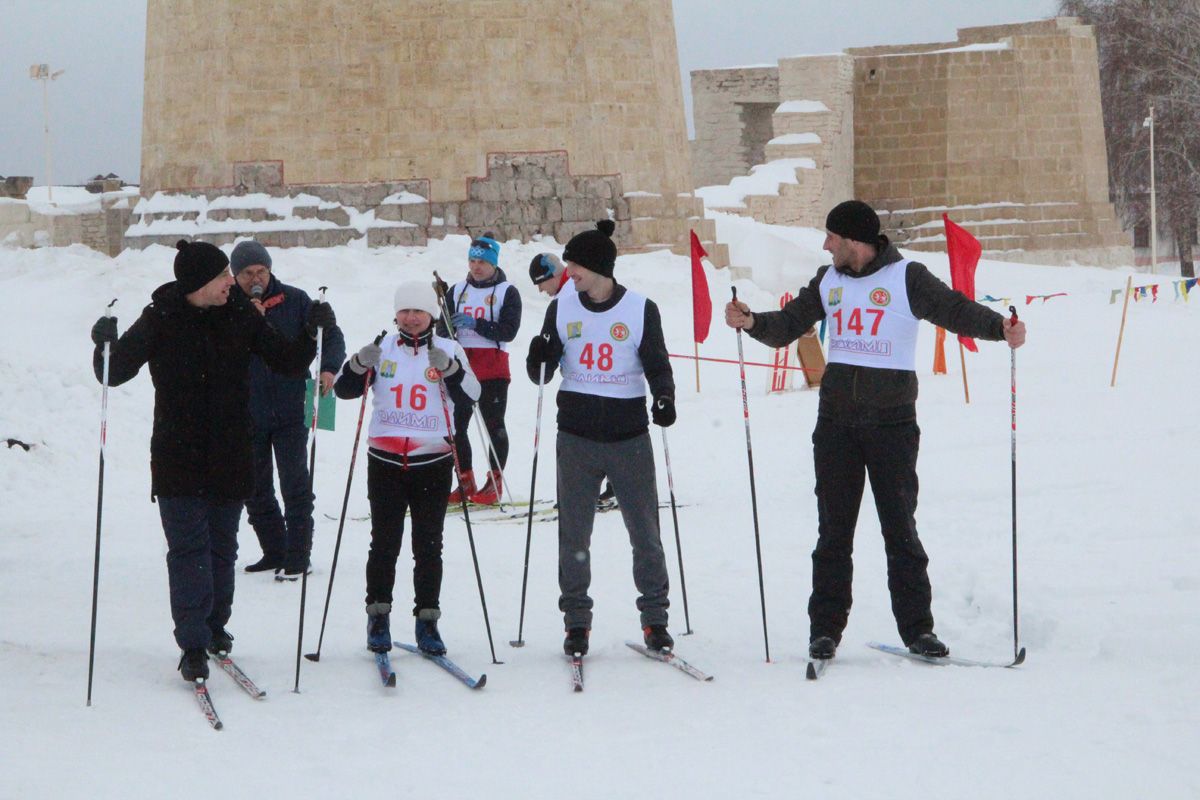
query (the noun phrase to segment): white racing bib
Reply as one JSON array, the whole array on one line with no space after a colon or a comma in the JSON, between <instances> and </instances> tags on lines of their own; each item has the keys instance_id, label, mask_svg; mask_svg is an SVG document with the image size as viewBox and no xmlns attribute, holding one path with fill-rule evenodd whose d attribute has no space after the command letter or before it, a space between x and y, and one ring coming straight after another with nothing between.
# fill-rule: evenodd
<instances>
[{"instance_id":1,"label":"white racing bib","mask_svg":"<svg viewBox=\"0 0 1200 800\"><path fill-rule=\"evenodd\" d=\"M908 259L901 259L866 277L851 277L842 274L832 267L827 270L820 284L821 301L827 314L828 362L868 367L915 371L915 350L919 320L913 316L907 295L906 278Z\"/></svg>"},{"instance_id":2,"label":"white racing bib","mask_svg":"<svg viewBox=\"0 0 1200 800\"><path fill-rule=\"evenodd\" d=\"M382 355L373 387L371 420L369 427L369 438L401 437L429 439L450 436L438 381L432 380L427 351L424 346L415 354L412 347L399 344L399 336L391 335L381 343ZM434 336L432 345L454 358L455 346L454 341Z\"/></svg>"},{"instance_id":3,"label":"white racing bib","mask_svg":"<svg viewBox=\"0 0 1200 800\"><path fill-rule=\"evenodd\" d=\"M577 292L571 291L558 294L556 328L564 349L560 365L563 380L560 390L617 398L645 397L646 391L643 366L638 351L642 339L645 315L645 298L627 290L619 302L606 312L591 312L583 306Z\"/></svg>"},{"instance_id":4,"label":"white racing bib","mask_svg":"<svg viewBox=\"0 0 1200 800\"><path fill-rule=\"evenodd\" d=\"M504 281L494 286L482 287L472 286L469 282L463 281L455 285L450 293L453 301L451 309L452 313L464 313L477 319L485 319L492 322L498 322L510 282ZM465 348L491 348L507 351L509 344L488 339L469 329L455 330L459 344Z\"/></svg>"}]
</instances>

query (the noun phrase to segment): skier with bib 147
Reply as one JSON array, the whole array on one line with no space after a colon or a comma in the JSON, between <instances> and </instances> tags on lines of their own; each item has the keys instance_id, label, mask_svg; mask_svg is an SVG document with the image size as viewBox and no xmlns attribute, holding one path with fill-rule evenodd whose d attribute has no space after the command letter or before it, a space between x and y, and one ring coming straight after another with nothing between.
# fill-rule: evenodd
<instances>
[{"instance_id":1,"label":"skier with bib 147","mask_svg":"<svg viewBox=\"0 0 1200 800\"><path fill-rule=\"evenodd\" d=\"M617 249L613 240L614 222L603 219L592 229L570 239L562 256L574 288L560 292L547 310L541 333L531 341L526 368L532 381L548 380L559 367L563 378L557 397L558 414L557 465L560 606L567 632L563 650L569 655L586 655L592 620L590 542L602 480L607 476L612 482L633 551L633 573L645 643L649 649L664 651L674 646L667 629L669 584L659 526L654 461L646 408L647 383L650 391L653 423L665 427L675 423L674 382L656 304L616 283L613 278Z\"/></svg>"},{"instance_id":2,"label":"skier with bib 147","mask_svg":"<svg viewBox=\"0 0 1200 800\"><path fill-rule=\"evenodd\" d=\"M958 334L1020 347L1025 341L1025 323L1013 322L945 285L918 262L904 258L881 232L878 215L868 204L856 200L839 203L827 216L825 248L834 263L820 268L810 283L779 311L755 313L736 300L725 307L726 323L771 347L784 347L799 338L816 322L825 318L829 326L829 363L821 382L818 417L813 436L819 538L813 554L812 592L809 602L810 631L809 656L815 660L834 657L851 608L852 544L866 475L870 480L885 543L892 608L902 640L911 652L932 657L946 657L950 649L935 636L927 556L917 534L915 519L918 489L916 466L920 433L916 420L915 348L919 321L924 319Z\"/></svg>"}]
</instances>

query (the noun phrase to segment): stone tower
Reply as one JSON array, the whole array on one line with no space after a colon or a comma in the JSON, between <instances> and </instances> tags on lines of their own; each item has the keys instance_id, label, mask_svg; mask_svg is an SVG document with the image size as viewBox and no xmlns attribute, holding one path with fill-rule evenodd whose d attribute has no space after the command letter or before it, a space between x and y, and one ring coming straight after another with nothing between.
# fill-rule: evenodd
<instances>
[{"instance_id":1,"label":"stone tower","mask_svg":"<svg viewBox=\"0 0 1200 800\"><path fill-rule=\"evenodd\" d=\"M534 0L205 0L148 0L141 188L147 199L157 192L198 195L261 193L282 197L302 192L415 225L419 232L380 228L371 243L418 243L428 236L496 230L502 237L554 236L561 241L605 215L616 219L622 250L685 246L689 227L711 242L715 230L691 192L691 167L670 0L566 0L552 4ZM381 202L398 193L424 200L395 211Z\"/></svg>"}]
</instances>

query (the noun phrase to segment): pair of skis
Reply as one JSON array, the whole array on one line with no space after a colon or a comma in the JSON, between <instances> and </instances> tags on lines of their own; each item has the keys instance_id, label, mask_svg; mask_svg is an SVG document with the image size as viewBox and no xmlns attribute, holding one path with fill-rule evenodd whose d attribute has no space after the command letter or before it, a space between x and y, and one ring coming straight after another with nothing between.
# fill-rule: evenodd
<instances>
[{"instance_id":1,"label":"pair of skis","mask_svg":"<svg viewBox=\"0 0 1200 800\"><path fill-rule=\"evenodd\" d=\"M665 651L651 650L643 645L631 642L626 642L626 646L648 658L668 665L699 681L706 682L712 681L714 676L705 673L671 651ZM573 691L582 692L584 687L583 666L583 655L567 655L572 681Z\"/></svg>"},{"instance_id":2,"label":"pair of skis","mask_svg":"<svg viewBox=\"0 0 1200 800\"><path fill-rule=\"evenodd\" d=\"M1024 663L1026 655L1025 648L1021 648L1012 660L995 661L971 659L952 656L934 657L914 653L903 647L879 642L869 642L868 646L881 652L919 662L937 666L954 666L988 668L1014 668ZM811 680L818 680L833 659L810 659L806 668L806 679Z\"/></svg>"},{"instance_id":3,"label":"pair of skis","mask_svg":"<svg viewBox=\"0 0 1200 800\"><path fill-rule=\"evenodd\" d=\"M468 688L475 690L483 688L486 684L487 677L484 673L478 678L474 678L445 655L435 655L424 652L414 645L396 641L392 643L397 647L411 653L419 655L440 667ZM375 652L374 657L381 681L385 687L392 688L396 687L396 674L391 665L389 653L385 652Z\"/></svg>"},{"instance_id":4,"label":"pair of skis","mask_svg":"<svg viewBox=\"0 0 1200 800\"><path fill-rule=\"evenodd\" d=\"M210 658L218 664L224 672L230 676L251 698L258 700L265 699L266 692L258 687L230 657L226 652L222 654L210 654ZM216 730L223 730L223 724L217 713L205 679L201 678L192 682L194 695L201 710L209 724Z\"/></svg>"}]
</instances>

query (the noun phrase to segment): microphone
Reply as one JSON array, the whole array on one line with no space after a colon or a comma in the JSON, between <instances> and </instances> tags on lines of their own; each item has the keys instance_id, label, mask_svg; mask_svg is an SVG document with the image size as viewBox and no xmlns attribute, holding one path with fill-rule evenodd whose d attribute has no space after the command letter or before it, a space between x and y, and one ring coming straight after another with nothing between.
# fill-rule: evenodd
<instances>
[{"instance_id":1,"label":"microphone","mask_svg":"<svg viewBox=\"0 0 1200 800\"><path fill-rule=\"evenodd\" d=\"M264 291L263 287L259 285L255 284L250 291L250 295L252 299L259 299L263 295Z\"/></svg>"}]
</instances>

